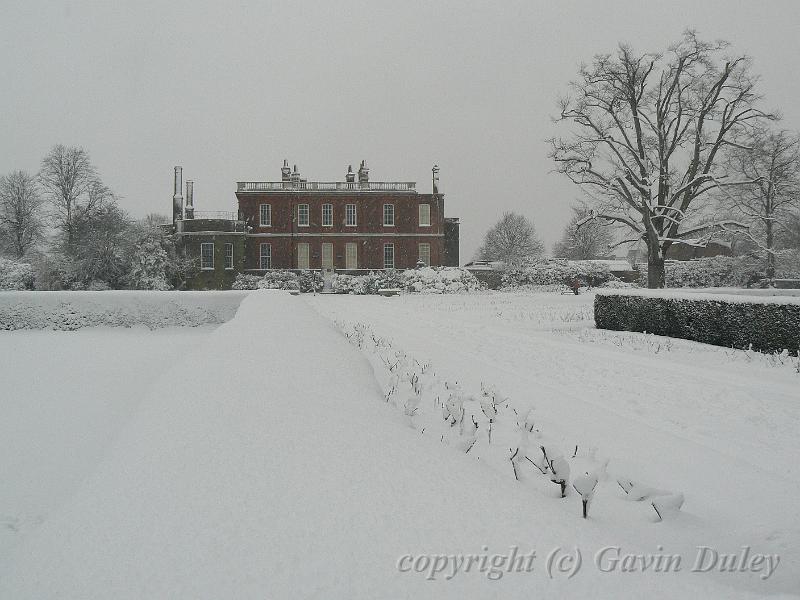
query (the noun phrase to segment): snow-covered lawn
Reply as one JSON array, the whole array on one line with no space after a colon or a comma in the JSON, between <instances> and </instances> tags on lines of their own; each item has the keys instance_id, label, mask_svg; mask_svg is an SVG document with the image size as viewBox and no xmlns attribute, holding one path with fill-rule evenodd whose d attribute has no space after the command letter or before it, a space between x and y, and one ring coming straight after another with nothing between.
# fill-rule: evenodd
<instances>
[{"instance_id":1,"label":"snow-covered lawn","mask_svg":"<svg viewBox=\"0 0 800 600\"><path fill-rule=\"evenodd\" d=\"M195 346L211 335L213 325L193 328L173 327L151 331L143 327L129 329L100 327L71 332L35 331L0 332L0 409L0 566L1 571L13 547L72 495L86 477L92 473L108 448L155 382Z\"/></svg>"},{"instance_id":2,"label":"snow-covered lawn","mask_svg":"<svg viewBox=\"0 0 800 600\"><path fill-rule=\"evenodd\" d=\"M0 515L8 531L0 540L0 598L529 598L533 597L728 598L797 593L800 529L796 506L800 491L800 412L796 361L638 334L594 330L590 295L512 294L293 297L284 292L258 291L246 296L233 319L213 329L86 329L76 332L0 332L4 420L0 422L0 476L12 486L0 489ZM517 422L531 423L529 456L535 456L539 444L563 453L575 479L586 469L600 478L587 520L582 519L579 495L568 487L567 498L531 464L520 461L517 482L509 456L520 439ZM685 495L683 509L659 523L649 501L635 502L623 492L616 479ZM748 547L747 571L691 573L700 546L738 557ZM475 561L468 573L457 555L493 556L513 551L532 556L530 572L497 572ZM640 571L652 555L680 555L681 571L606 572L614 556L648 555L634 561ZM418 411L408 410L411 383L383 368L382 355L419 370L423 397ZM443 411L456 381L470 418L464 434L444 424ZM484 420L495 409L480 402L482 386L494 389L498 403L491 445ZM578 548L583 563L572 578L558 571L568 560ZM471 446L460 446L474 415L480 427ZM399 390L385 401L388 384Z\"/></svg>"}]
</instances>

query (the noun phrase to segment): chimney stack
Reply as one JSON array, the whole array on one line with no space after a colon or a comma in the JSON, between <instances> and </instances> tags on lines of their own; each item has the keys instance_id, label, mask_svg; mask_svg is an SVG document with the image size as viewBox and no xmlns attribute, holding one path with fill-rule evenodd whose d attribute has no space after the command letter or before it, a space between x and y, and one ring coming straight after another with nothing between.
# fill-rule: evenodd
<instances>
[{"instance_id":1,"label":"chimney stack","mask_svg":"<svg viewBox=\"0 0 800 600\"><path fill-rule=\"evenodd\" d=\"M434 165L432 169L432 192L434 195L439 194L439 169L438 165Z\"/></svg>"},{"instance_id":2,"label":"chimney stack","mask_svg":"<svg viewBox=\"0 0 800 600\"><path fill-rule=\"evenodd\" d=\"M186 184L186 198L185 215L185 219L190 220L194 218L193 193L193 181L187 179Z\"/></svg>"},{"instance_id":3,"label":"chimney stack","mask_svg":"<svg viewBox=\"0 0 800 600\"><path fill-rule=\"evenodd\" d=\"M290 180L291 169L288 165L288 161L284 158L283 166L281 169L281 178L282 182L289 182Z\"/></svg>"},{"instance_id":4,"label":"chimney stack","mask_svg":"<svg viewBox=\"0 0 800 600\"><path fill-rule=\"evenodd\" d=\"M368 184L369 180L369 169L366 164L366 160L362 160L358 173L358 180L360 184Z\"/></svg>"},{"instance_id":5,"label":"chimney stack","mask_svg":"<svg viewBox=\"0 0 800 600\"><path fill-rule=\"evenodd\" d=\"M348 168L346 175L346 182L349 183L353 183L355 180L355 173L353 172L352 165L349 165Z\"/></svg>"},{"instance_id":6,"label":"chimney stack","mask_svg":"<svg viewBox=\"0 0 800 600\"><path fill-rule=\"evenodd\" d=\"M182 167L176 166L174 169L174 184L173 207L173 225L178 221L183 219L183 207L182 184Z\"/></svg>"},{"instance_id":7,"label":"chimney stack","mask_svg":"<svg viewBox=\"0 0 800 600\"><path fill-rule=\"evenodd\" d=\"M293 186L299 186L300 180L301 182L300 173L296 164L295 163L293 171L291 174L291 182Z\"/></svg>"}]
</instances>

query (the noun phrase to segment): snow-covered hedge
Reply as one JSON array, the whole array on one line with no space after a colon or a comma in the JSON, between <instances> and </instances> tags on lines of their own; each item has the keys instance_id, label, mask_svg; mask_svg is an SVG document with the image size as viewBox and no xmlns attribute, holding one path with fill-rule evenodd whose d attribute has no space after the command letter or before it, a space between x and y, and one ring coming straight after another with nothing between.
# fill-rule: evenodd
<instances>
[{"instance_id":1,"label":"snow-covered hedge","mask_svg":"<svg viewBox=\"0 0 800 600\"><path fill-rule=\"evenodd\" d=\"M34 270L32 265L28 264L0 258L0 290L30 290L34 289Z\"/></svg>"},{"instance_id":2,"label":"snow-covered hedge","mask_svg":"<svg viewBox=\"0 0 800 600\"><path fill-rule=\"evenodd\" d=\"M765 259L750 256L734 257L719 256L687 261L668 261L665 266L666 287L741 287L766 277ZM776 261L776 278L800 278L800 250L777 252ZM645 287L647 283L647 269L641 269L639 284Z\"/></svg>"},{"instance_id":3,"label":"snow-covered hedge","mask_svg":"<svg viewBox=\"0 0 800 600\"><path fill-rule=\"evenodd\" d=\"M0 330L36 329L71 330L94 326L128 327L142 325L152 329L171 326L193 326L224 323L232 318L245 295L238 292L188 292L126 291L84 292L65 291L61 292L11 292L0 294Z\"/></svg>"},{"instance_id":4,"label":"snow-covered hedge","mask_svg":"<svg viewBox=\"0 0 800 600\"><path fill-rule=\"evenodd\" d=\"M305 293L322 290L322 277L320 273L315 271L303 271L298 274L294 271L277 269L269 271L262 276L247 274L238 274L232 286L234 290L275 289L288 290L298 290Z\"/></svg>"},{"instance_id":5,"label":"snow-covered hedge","mask_svg":"<svg viewBox=\"0 0 800 600\"><path fill-rule=\"evenodd\" d=\"M637 331L691 340L721 346L743 349L751 348L763 352L780 352L787 350L793 354L800 352L800 298L792 297L727 295L720 294L678 293L667 290L618 290L598 292L594 301L595 323L598 328L620 331Z\"/></svg>"},{"instance_id":6,"label":"snow-covered hedge","mask_svg":"<svg viewBox=\"0 0 800 600\"><path fill-rule=\"evenodd\" d=\"M483 287L479 280L467 269L452 267L432 268L426 267L413 270L408 270L403 273L403 284L408 291L427 293L457 293L478 291Z\"/></svg>"},{"instance_id":7,"label":"snow-covered hedge","mask_svg":"<svg viewBox=\"0 0 800 600\"><path fill-rule=\"evenodd\" d=\"M570 261L555 259L549 259L536 262L520 268L510 269L503 274L502 283L502 288L513 288L525 286L532 286L570 284L576 279L584 285L597 286L609 281L616 280L615 276L611 274L608 264L589 261Z\"/></svg>"},{"instance_id":8,"label":"snow-covered hedge","mask_svg":"<svg viewBox=\"0 0 800 600\"><path fill-rule=\"evenodd\" d=\"M335 276L333 283L333 290L337 293L354 294L358 295L375 294L381 289L396 288L411 292L439 294L469 292L481 289L482 285L468 270L454 267L427 267L423 268L403 271L372 272L368 274L355 276L339 274Z\"/></svg>"}]
</instances>

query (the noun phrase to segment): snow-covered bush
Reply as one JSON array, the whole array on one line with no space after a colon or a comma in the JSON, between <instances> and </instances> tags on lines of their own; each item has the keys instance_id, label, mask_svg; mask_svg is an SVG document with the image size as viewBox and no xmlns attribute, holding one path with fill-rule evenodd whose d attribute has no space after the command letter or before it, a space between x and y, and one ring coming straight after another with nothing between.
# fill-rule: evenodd
<instances>
[{"instance_id":1,"label":"snow-covered bush","mask_svg":"<svg viewBox=\"0 0 800 600\"><path fill-rule=\"evenodd\" d=\"M573 482L573 487L581 497L582 503L582 514L584 519L588 518L588 507L598 483L598 478L596 474L587 472L575 478Z\"/></svg>"},{"instance_id":2,"label":"snow-covered bush","mask_svg":"<svg viewBox=\"0 0 800 600\"><path fill-rule=\"evenodd\" d=\"M30 290L34 289L34 271L33 266L27 263L18 262L6 259L0 258L0 290Z\"/></svg>"},{"instance_id":3,"label":"snow-covered bush","mask_svg":"<svg viewBox=\"0 0 800 600\"><path fill-rule=\"evenodd\" d=\"M422 268L404 271L402 275L402 284L408 291L439 294L473 292L481 289L482 285L476 277L466 269L455 267L443 267L437 268L426 267Z\"/></svg>"},{"instance_id":4,"label":"snow-covered bush","mask_svg":"<svg viewBox=\"0 0 800 600\"><path fill-rule=\"evenodd\" d=\"M299 274L289 270L277 270L269 270L265 275L261 276L249 274L238 274L232 285L232 289L239 290L271 289L298 290L304 293L322 290L323 283L321 274L316 271L301 271Z\"/></svg>"},{"instance_id":5,"label":"snow-covered bush","mask_svg":"<svg viewBox=\"0 0 800 600\"><path fill-rule=\"evenodd\" d=\"M256 288L263 289L300 290L298 277L294 272L285 270L268 271L258 282Z\"/></svg>"},{"instance_id":6,"label":"snow-covered bush","mask_svg":"<svg viewBox=\"0 0 800 600\"><path fill-rule=\"evenodd\" d=\"M337 293L358 295L375 294L382 289L401 289L409 292L432 293L436 294L469 292L481 289L482 285L468 270L454 267L424 267L424 268L402 271L371 272L367 274L354 276L342 274L335 275L332 285L333 291Z\"/></svg>"},{"instance_id":7,"label":"snow-covered bush","mask_svg":"<svg viewBox=\"0 0 800 600\"><path fill-rule=\"evenodd\" d=\"M686 261L670 261L665 264L666 287L742 287L766 277L766 264L763 258L751 256L729 257L727 255ZM776 253L776 278L800 278L800 250L787 250ZM647 275L646 270L641 269L639 283L642 287L646 286Z\"/></svg>"},{"instance_id":8,"label":"snow-covered bush","mask_svg":"<svg viewBox=\"0 0 800 600\"><path fill-rule=\"evenodd\" d=\"M169 290L170 286L167 280L167 274L169 262L169 256L162 244L163 234L159 229L151 228L142 231L132 249L130 260L130 269L127 277L129 284L133 289L146 290Z\"/></svg>"},{"instance_id":9,"label":"snow-covered bush","mask_svg":"<svg viewBox=\"0 0 800 600\"><path fill-rule=\"evenodd\" d=\"M590 261L571 261L555 259L549 259L531 263L523 267L506 271L503 275L501 288L515 288L525 286L557 285L570 284L576 279L584 285L597 286L617 278L611 273L607 264Z\"/></svg>"},{"instance_id":10,"label":"snow-covered bush","mask_svg":"<svg viewBox=\"0 0 800 600\"><path fill-rule=\"evenodd\" d=\"M754 297L688 292L681 295L677 292L649 291L629 292L599 292L594 299L595 321L597 328L619 331L634 331L685 339L721 346L765 352L781 352L787 348L792 354L800 351L800 303L791 298L782 300L778 297Z\"/></svg>"},{"instance_id":11,"label":"snow-covered bush","mask_svg":"<svg viewBox=\"0 0 800 600\"><path fill-rule=\"evenodd\" d=\"M317 271L301 271L297 277L297 283L300 291L304 293L316 292L321 290L323 286L323 279L321 273Z\"/></svg>"},{"instance_id":12,"label":"snow-covered bush","mask_svg":"<svg viewBox=\"0 0 800 600\"><path fill-rule=\"evenodd\" d=\"M604 283L597 287L608 289L629 289L639 287L635 284L626 282L619 280L612 280Z\"/></svg>"},{"instance_id":13,"label":"snow-covered bush","mask_svg":"<svg viewBox=\"0 0 800 600\"><path fill-rule=\"evenodd\" d=\"M257 276L257 275L238 273L232 285L232 290L253 290L258 289L258 283L262 277Z\"/></svg>"}]
</instances>

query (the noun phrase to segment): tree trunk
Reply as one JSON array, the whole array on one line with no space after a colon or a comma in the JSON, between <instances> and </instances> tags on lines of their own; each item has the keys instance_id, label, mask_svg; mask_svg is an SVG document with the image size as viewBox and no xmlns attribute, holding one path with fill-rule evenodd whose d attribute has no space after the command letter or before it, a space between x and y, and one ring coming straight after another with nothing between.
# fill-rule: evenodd
<instances>
[{"instance_id":1,"label":"tree trunk","mask_svg":"<svg viewBox=\"0 0 800 600\"><path fill-rule=\"evenodd\" d=\"M767 278L772 279L775 277L776 264L774 252L773 253L774 240L773 221L769 218L766 222L766 237L767 259L767 265L766 274Z\"/></svg>"},{"instance_id":2,"label":"tree trunk","mask_svg":"<svg viewBox=\"0 0 800 600\"><path fill-rule=\"evenodd\" d=\"M659 248L652 248L648 247L648 289L665 288L665 262Z\"/></svg>"}]
</instances>

